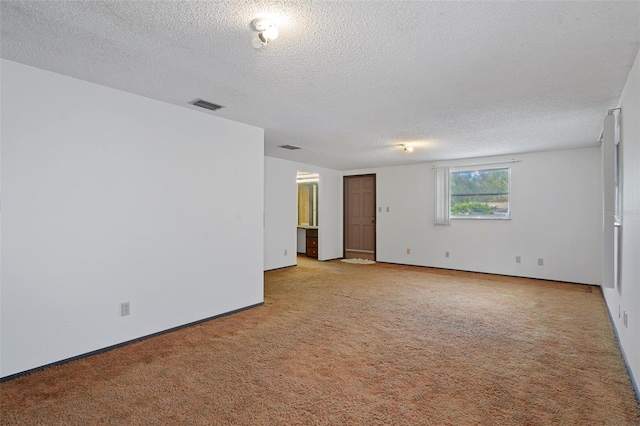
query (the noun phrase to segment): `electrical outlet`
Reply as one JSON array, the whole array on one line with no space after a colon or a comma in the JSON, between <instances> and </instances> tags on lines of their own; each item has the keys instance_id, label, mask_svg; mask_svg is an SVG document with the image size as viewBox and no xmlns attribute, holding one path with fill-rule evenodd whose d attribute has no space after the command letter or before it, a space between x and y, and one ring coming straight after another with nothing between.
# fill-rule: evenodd
<instances>
[{"instance_id":1,"label":"electrical outlet","mask_svg":"<svg viewBox=\"0 0 640 426\"><path fill-rule=\"evenodd\" d=\"M386 212L390 212L390 208L388 207L386 207Z\"/></svg>"},{"instance_id":2,"label":"electrical outlet","mask_svg":"<svg viewBox=\"0 0 640 426\"><path fill-rule=\"evenodd\" d=\"M288 252L286 248L284 251L284 255L287 256Z\"/></svg>"},{"instance_id":3,"label":"electrical outlet","mask_svg":"<svg viewBox=\"0 0 640 426\"><path fill-rule=\"evenodd\" d=\"M629 326L628 325L628 315L626 311L624 311L623 314L623 322L625 327Z\"/></svg>"},{"instance_id":4,"label":"electrical outlet","mask_svg":"<svg viewBox=\"0 0 640 426\"><path fill-rule=\"evenodd\" d=\"M515 261L516 263L520 264L521 262L521 256L516 256Z\"/></svg>"},{"instance_id":5,"label":"electrical outlet","mask_svg":"<svg viewBox=\"0 0 640 426\"><path fill-rule=\"evenodd\" d=\"M543 266L544 263L543 258L538 258L538 266Z\"/></svg>"},{"instance_id":6,"label":"electrical outlet","mask_svg":"<svg viewBox=\"0 0 640 426\"><path fill-rule=\"evenodd\" d=\"M445 251L445 257L448 258L450 257L450 255L449 251Z\"/></svg>"},{"instance_id":7,"label":"electrical outlet","mask_svg":"<svg viewBox=\"0 0 640 426\"><path fill-rule=\"evenodd\" d=\"M406 254L411 254L411 249L409 248L406 249Z\"/></svg>"},{"instance_id":8,"label":"electrical outlet","mask_svg":"<svg viewBox=\"0 0 640 426\"><path fill-rule=\"evenodd\" d=\"M382 207L378 207L378 212L382 212Z\"/></svg>"},{"instance_id":9,"label":"electrical outlet","mask_svg":"<svg viewBox=\"0 0 640 426\"><path fill-rule=\"evenodd\" d=\"M130 302L125 302L121 303L121 316L126 316L130 315Z\"/></svg>"}]
</instances>

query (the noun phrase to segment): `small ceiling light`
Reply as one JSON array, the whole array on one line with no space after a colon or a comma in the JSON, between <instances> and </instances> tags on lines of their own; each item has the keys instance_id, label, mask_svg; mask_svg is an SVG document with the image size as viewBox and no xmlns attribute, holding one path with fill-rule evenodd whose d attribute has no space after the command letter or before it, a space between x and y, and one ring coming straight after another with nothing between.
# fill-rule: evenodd
<instances>
[{"instance_id":1,"label":"small ceiling light","mask_svg":"<svg viewBox=\"0 0 640 426\"><path fill-rule=\"evenodd\" d=\"M404 145L404 144L402 145L404 152L409 153L413 152L414 148L413 146L409 145Z\"/></svg>"},{"instance_id":2,"label":"small ceiling light","mask_svg":"<svg viewBox=\"0 0 640 426\"><path fill-rule=\"evenodd\" d=\"M257 18L252 21L252 25L254 29L258 32L258 36L259 44L254 41L254 46L257 44L259 45L257 47L263 46L267 46L269 43L277 38L279 34L277 28L273 22L267 19L263 18Z\"/></svg>"}]
</instances>

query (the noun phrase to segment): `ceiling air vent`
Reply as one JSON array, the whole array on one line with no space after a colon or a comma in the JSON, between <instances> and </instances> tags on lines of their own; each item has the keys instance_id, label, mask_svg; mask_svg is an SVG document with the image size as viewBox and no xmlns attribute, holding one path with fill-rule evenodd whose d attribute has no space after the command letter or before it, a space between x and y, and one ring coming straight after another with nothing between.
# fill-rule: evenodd
<instances>
[{"instance_id":1,"label":"ceiling air vent","mask_svg":"<svg viewBox=\"0 0 640 426\"><path fill-rule=\"evenodd\" d=\"M291 150L297 150L302 148L296 146L290 145L281 145L280 148Z\"/></svg>"},{"instance_id":2,"label":"ceiling air vent","mask_svg":"<svg viewBox=\"0 0 640 426\"><path fill-rule=\"evenodd\" d=\"M192 105L196 106L213 111L223 108L222 106L205 101L201 99L197 99L189 103L193 104Z\"/></svg>"}]
</instances>

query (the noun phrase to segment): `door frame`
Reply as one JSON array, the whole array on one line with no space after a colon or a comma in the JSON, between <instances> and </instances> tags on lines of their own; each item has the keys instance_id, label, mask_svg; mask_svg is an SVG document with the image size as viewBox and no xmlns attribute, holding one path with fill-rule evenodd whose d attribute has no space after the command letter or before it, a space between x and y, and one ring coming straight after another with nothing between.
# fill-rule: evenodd
<instances>
[{"instance_id":1,"label":"door frame","mask_svg":"<svg viewBox=\"0 0 640 426\"><path fill-rule=\"evenodd\" d=\"M347 175L343 176L343 258L346 258L347 225L347 208L346 210L347 202L347 179L354 177L365 177L369 176L373 177L374 192L373 190L375 220L374 225L374 261L377 261L377 215L378 211L377 204L377 178L375 173L366 173L368 174Z\"/></svg>"}]
</instances>

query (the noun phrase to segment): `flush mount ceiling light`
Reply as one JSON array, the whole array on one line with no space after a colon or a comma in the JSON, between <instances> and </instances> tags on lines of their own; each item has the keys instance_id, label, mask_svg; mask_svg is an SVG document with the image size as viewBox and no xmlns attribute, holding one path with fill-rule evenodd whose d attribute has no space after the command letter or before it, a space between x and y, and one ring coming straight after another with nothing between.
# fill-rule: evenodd
<instances>
[{"instance_id":1,"label":"flush mount ceiling light","mask_svg":"<svg viewBox=\"0 0 640 426\"><path fill-rule=\"evenodd\" d=\"M258 47L267 46L269 43L277 38L279 34L277 28L273 22L267 19L263 18L257 18L252 21L252 25L254 29L258 32L258 38L254 40L253 47Z\"/></svg>"},{"instance_id":2,"label":"flush mount ceiling light","mask_svg":"<svg viewBox=\"0 0 640 426\"><path fill-rule=\"evenodd\" d=\"M407 145L403 144L400 146L402 146L405 153L410 153L414 151L414 147L410 145Z\"/></svg>"}]
</instances>

